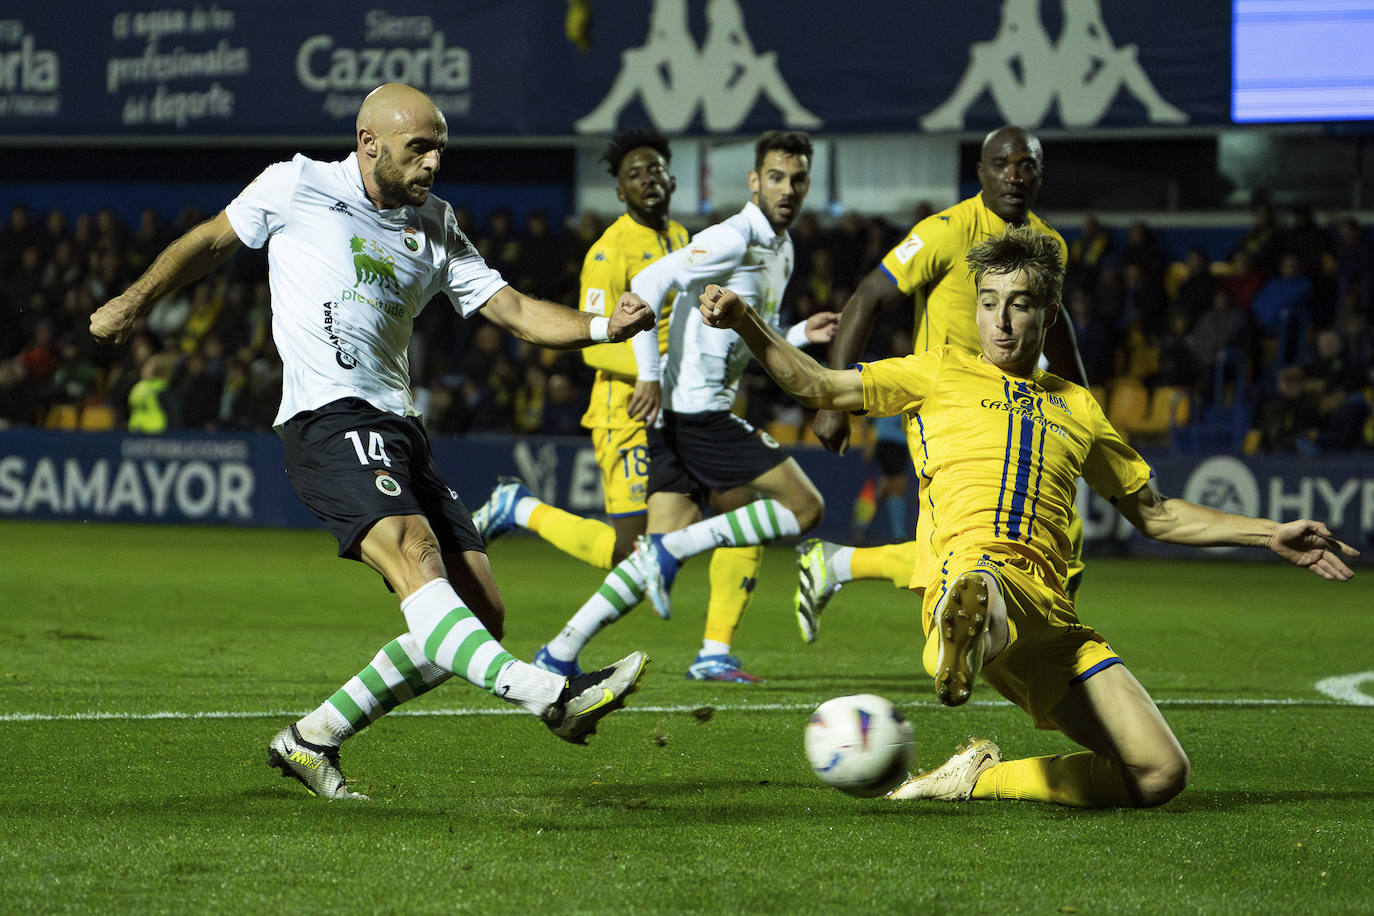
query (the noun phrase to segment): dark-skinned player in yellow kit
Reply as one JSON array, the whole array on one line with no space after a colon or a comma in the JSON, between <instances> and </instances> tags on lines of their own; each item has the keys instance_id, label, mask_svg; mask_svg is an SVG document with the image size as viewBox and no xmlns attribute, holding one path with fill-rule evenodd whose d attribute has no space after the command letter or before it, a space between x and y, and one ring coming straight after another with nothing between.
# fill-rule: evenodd
<instances>
[{"instance_id":1,"label":"dark-skinned player in yellow kit","mask_svg":"<svg viewBox=\"0 0 1374 916\"><path fill-rule=\"evenodd\" d=\"M915 354L946 344L976 355L980 345L974 322L975 295L971 278L963 262L966 252L979 241L1001 235L1008 225L1026 225L1054 239L1066 255L1067 250L1059 234L1031 210L1041 185L1045 160L1039 139L1020 127L1005 126L986 135L977 165L980 193L919 222L864 279L844 307L838 331L830 349L830 367L843 369L859 360L880 312L915 301ZM865 548L847 546L811 538L798 546L798 587L795 593L795 612L804 641L816 640L822 611L844 583L857 579L890 579L898 589L907 587L915 568L917 551L914 541ZM1083 386L1088 385L1067 315L1051 327L1044 347L1050 370ZM849 417L838 411L820 410L813 421L813 429L824 447L842 454L848 445ZM1072 521L1073 544L1066 587L1075 596L1082 572L1082 525L1075 512Z\"/></svg>"}]
</instances>

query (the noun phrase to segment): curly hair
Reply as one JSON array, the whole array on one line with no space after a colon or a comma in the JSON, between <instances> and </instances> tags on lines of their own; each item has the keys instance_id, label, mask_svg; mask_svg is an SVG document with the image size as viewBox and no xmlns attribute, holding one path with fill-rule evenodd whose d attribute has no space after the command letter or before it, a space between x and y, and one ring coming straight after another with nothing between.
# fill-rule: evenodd
<instances>
[{"instance_id":1,"label":"curly hair","mask_svg":"<svg viewBox=\"0 0 1374 916\"><path fill-rule=\"evenodd\" d=\"M653 149L663 156L665 163L671 163L671 151L668 138L653 128L627 128L613 136L602 158L607 163L609 172L612 177L618 178L618 170L625 156L635 149L645 147Z\"/></svg>"},{"instance_id":2,"label":"curly hair","mask_svg":"<svg viewBox=\"0 0 1374 916\"><path fill-rule=\"evenodd\" d=\"M989 238L970 249L965 260L977 284L988 274L1014 274L1024 270L1030 282L1031 292L1048 302L1058 303L1062 301L1065 266L1058 242L1050 236L1026 226L1009 226L1002 236Z\"/></svg>"}]
</instances>

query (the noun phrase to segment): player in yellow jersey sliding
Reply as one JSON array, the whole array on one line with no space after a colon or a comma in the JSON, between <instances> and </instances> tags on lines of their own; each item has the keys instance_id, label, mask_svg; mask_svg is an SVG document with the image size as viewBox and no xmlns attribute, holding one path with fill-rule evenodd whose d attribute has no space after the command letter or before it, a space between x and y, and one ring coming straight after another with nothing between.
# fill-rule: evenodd
<instances>
[{"instance_id":1,"label":"player in yellow jersey sliding","mask_svg":"<svg viewBox=\"0 0 1374 916\"><path fill-rule=\"evenodd\" d=\"M830 366L843 369L858 361L879 312L914 300L916 305L915 354L946 344L976 356L980 345L974 322L974 288L962 261L968 249L981 240L1001 235L1008 225L1026 225L1053 238L1061 251L1067 253L1061 236L1031 210L1042 182L1044 159L1040 140L1020 127L1005 126L986 135L977 165L980 193L919 222L862 281L845 306L830 353ZM798 547L799 584L795 598L797 617L804 640L811 643L817 636L821 611L844 583L856 579L888 579L900 588L909 583L916 560L916 544L908 542L858 549L810 538ZM1045 341L1049 368L1072 382L1087 383L1067 316L1052 327ZM824 447L843 453L848 441L849 418L841 412L822 410L814 417L813 428ZM1081 524L1074 515L1074 550L1070 558L1070 595L1075 594L1081 573Z\"/></svg>"},{"instance_id":2,"label":"player in yellow jersey sliding","mask_svg":"<svg viewBox=\"0 0 1374 916\"><path fill-rule=\"evenodd\" d=\"M606 510L612 524L578 516L540 501L521 481L503 480L473 517L488 543L517 526L531 530L566 553L602 570L609 570L633 552L636 538L646 532L648 457L645 423L630 416L626 408L638 377L633 348L624 342L585 349L584 360L597 371L583 425L590 430L602 476ZM617 195L627 209L587 251L581 277L581 309L597 316L605 313L629 287L633 277L660 257L687 244L690 234L668 215L675 182L669 171L671 152L668 138L651 129L628 129L613 137L603 157L617 183ZM758 681L730 651L734 635L749 604L763 553L760 546L717 549L712 556L709 573L711 589L702 648L687 673L690 679L745 683ZM567 676L577 670L577 662L563 663L541 648L534 664ZM668 321L659 324L660 352L666 350Z\"/></svg>"},{"instance_id":3,"label":"player in yellow jersey sliding","mask_svg":"<svg viewBox=\"0 0 1374 916\"><path fill-rule=\"evenodd\" d=\"M975 245L966 257L977 287L976 324L982 352L973 356L952 345L843 370L827 369L784 341L731 292L710 287L700 298L705 323L735 329L779 386L805 405L875 415L904 415L921 491L917 569L909 587L923 599L924 663L941 701L952 706L967 702L978 676L1046 729L1058 730L1086 751L1005 762L997 745L980 739L931 773L913 776L889 795L896 799L1026 799L1090 808L1161 805L1182 791L1189 775L1189 759L1148 694L1098 632L1080 623L1066 589L1069 521L1079 475L1149 538L1188 546L1261 546L1330 580L1347 580L1353 575L1341 558L1358 552L1333 538L1325 523L1305 519L1284 523L1231 514L1159 494L1147 463L1121 439L1087 389L1037 368L1047 329L1059 318L1063 276L1062 251L1056 240L1027 227L1012 227L1002 236Z\"/></svg>"}]
</instances>

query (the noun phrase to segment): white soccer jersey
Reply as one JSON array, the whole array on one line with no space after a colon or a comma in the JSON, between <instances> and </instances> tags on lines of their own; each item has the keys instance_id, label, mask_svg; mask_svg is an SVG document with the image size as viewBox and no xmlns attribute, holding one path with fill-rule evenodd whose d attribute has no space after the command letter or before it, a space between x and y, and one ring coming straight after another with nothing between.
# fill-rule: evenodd
<instances>
[{"instance_id":1,"label":"white soccer jersey","mask_svg":"<svg viewBox=\"0 0 1374 916\"><path fill-rule=\"evenodd\" d=\"M270 241L268 252L274 340L284 365L282 401L274 426L297 414L345 397L358 397L385 411L414 416L407 353L414 318L434 296L443 291L463 317L470 316L507 283L485 262L458 228L451 205L431 194L423 206L378 210L367 198L355 152L341 162L320 162L301 155L269 167L225 209L239 240L255 249Z\"/></svg>"},{"instance_id":2,"label":"white soccer jersey","mask_svg":"<svg viewBox=\"0 0 1374 916\"><path fill-rule=\"evenodd\" d=\"M734 290L772 326L777 327L779 305L794 264L793 245L787 233L777 234L760 209L751 201L737 214L700 232L685 246L661 258L633 277L631 288L658 313L669 290L680 291L670 315L668 350L659 358L656 333L645 331L632 338L640 380L662 382L662 408L683 414L732 409L741 375L752 354L735 331L706 326L699 313L698 300L707 285L714 283Z\"/></svg>"}]
</instances>

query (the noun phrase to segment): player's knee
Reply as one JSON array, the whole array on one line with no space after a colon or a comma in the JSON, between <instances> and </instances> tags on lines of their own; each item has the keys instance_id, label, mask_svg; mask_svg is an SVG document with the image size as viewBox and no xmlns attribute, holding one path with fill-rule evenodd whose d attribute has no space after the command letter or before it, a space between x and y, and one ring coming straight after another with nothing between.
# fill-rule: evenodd
<instances>
[{"instance_id":1,"label":"player's knee","mask_svg":"<svg viewBox=\"0 0 1374 916\"><path fill-rule=\"evenodd\" d=\"M1181 749L1174 753L1168 754L1148 768L1136 769L1135 774L1134 785L1137 802L1142 807L1151 807L1164 804L1178 795L1186 788L1190 772L1190 763L1185 753Z\"/></svg>"},{"instance_id":2,"label":"player's knee","mask_svg":"<svg viewBox=\"0 0 1374 916\"><path fill-rule=\"evenodd\" d=\"M400 545L401 559L411 573L423 582L446 576L446 570L439 544L427 533L423 535L408 536L403 539Z\"/></svg>"}]
</instances>

